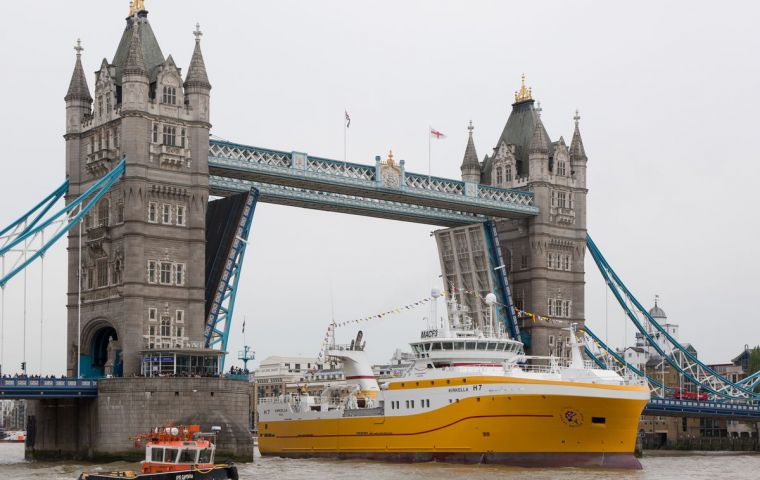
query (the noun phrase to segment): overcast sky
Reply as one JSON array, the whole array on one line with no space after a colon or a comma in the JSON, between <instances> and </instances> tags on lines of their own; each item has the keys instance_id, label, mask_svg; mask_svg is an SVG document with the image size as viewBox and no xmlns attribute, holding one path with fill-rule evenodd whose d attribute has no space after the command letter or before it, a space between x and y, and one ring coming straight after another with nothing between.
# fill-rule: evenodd
<instances>
[{"instance_id":1,"label":"overcast sky","mask_svg":"<svg viewBox=\"0 0 760 480\"><path fill-rule=\"evenodd\" d=\"M449 136L433 145L433 174L458 179L469 119L474 122L476 146L481 157L492 149L507 119L523 71L543 109L543 120L552 140L572 135L574 109L580 108L582 133L589 160L588 230L623 280L647 307L657 293L670 319L680 324L682 340L692 343L707 362L727 362L747 344L760 344L760 317L754 303L760 300L757 207L760 159L753 141L758 129L760 71L757 3L671 2L548 1L544 2L471 1L295 2L146 0L150 20L165 55L172 55L185 72L192 52L194 24L201 22L205 60L212 85L212 133L240 143L336 158L343 155L343 109L351 114L348 160L367 164L390 149L413 171L426 172L429 124ZM427 296L440 271L430 226L261 204L257 208L240 288L230 348L235 357L243 342L239 324L247 317L246 340L262 359L270 355L316 355L331 314L331 296L337 322L379 313ZM73 42L80 36L85 48L83 60L91 90L102 58L113 58L128 9L128 0L3 2L5 23L0 31L0 83L1 225L6 225L64 179L64 100L74 62ZM62 372L65 365L65 250L59 245L46 258L44 288L45 322L43 373ZM417 311L364 325L372 360L383 361L418 335L426 311ZM586 264L587 322L602 336L608 323L610 343L621 345L627 337L621 311L610 302L606 316L604 285L589 257ZM22 356L22 277L6 287L5 372L17 369ZM36 264L28 278L27 355L31 372L39 370L40 275ZM343 328L338 335L345 341L356 333Z\"/></svg>"}]
</instances>

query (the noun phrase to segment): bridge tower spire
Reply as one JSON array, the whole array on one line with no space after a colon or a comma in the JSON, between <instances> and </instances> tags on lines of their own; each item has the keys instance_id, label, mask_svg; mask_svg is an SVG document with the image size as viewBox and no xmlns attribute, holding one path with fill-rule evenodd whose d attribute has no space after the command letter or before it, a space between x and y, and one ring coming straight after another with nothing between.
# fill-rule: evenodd
<instances>
[{"instance_id":1,"label":"bridge tower spire","mask_svg":"<svg viewBox=\"0 0 760 480\"><path fill-rule=\"evenodd\" d=\"M466 182L473 182L477 184L481 182L481 167L474 144L473 135L474 126L471 119L468 126L468 139L462 163L460 169L462 173L462 179Z\"/></svg>"}]
</instances>

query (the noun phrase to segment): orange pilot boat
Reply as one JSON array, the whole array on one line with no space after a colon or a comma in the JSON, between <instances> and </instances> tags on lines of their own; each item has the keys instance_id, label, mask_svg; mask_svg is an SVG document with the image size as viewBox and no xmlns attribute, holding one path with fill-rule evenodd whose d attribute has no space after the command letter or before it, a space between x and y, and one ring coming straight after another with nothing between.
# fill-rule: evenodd
<instances>
[{"instance_id":1,"label":"orange pilot boat","mask_svg":"<svg viewBox=\"0 0 760 480\"><path fill-rule=\"evenodd\" d=\"M145 460L141 462L141 472L125 471L94 473L82 473L79 480L101 480L119 478L131 478L145 480L238 480L237 468L231 464L214 464L216 433L202 433L199 425L181 426L169 426L156 428L150 433L138 435L135 439L136 446L145 444L146 451Z\"/></svg>"}]
</instances>

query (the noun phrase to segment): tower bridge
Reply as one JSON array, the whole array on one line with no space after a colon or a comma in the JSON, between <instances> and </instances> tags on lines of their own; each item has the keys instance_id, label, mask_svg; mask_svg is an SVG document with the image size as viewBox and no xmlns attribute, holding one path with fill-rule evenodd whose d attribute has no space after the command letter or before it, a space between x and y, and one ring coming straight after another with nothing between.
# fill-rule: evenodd
<instances>
[{"instance_id":1,"label":"tower bridge","mask_svg":"<svg viewBox=\"0 0 760 480\"><path fill-rule=\"evenodd\" d=\"M222 369L247 242L257 201L448 227L436 233L445 285L478 317L479 308L473 299L497 292L502 307L498 313L512 337L521 339L534 355L549 355L570 345L569 325L585 323L585 253L589 250L619 303L647 341L653 342L653 331L659 329L666 341L658 340L658 353L691 382L701 386L717 402L667 402L665 387L646 377L660 397L647 408L658 414L692 415L707 412L732 418L756 418L755 377L735 384L704 365L657 324L624 285L586 233L587 158L576 112L570 144L561 136L551 141L524 76L503 131L487 155L478 157L470 123L461 166L462 179L447 179L406 171L405 162L388 155L366 164L327 159L301 152L286 152L224 141L210 136L211 85L202 54L200 27L196 28L192 59L184 76L171 55L164 56L142 3L131 12L113 60L102 59L92 95L84 72L81 45L77 44L74 70L66 97L66 183L1 233L0 256L12 255L18 245L40 242L30 257L25 254L0 280L4 286L62 236L68 233L67 373L73 380L11 379L0 384L0 398L37 398L29 412L37 434L31 440L31 450L91 457L129 450L124 441L138 428L147 429L171 417L178 421L225 421L231 434L221 449L245 457L250 452L248 385L217 377ZM612 351L588 330L586 335L602 349L586 348L587 356L604 368L627 367L623 358L610 362L603 354ZM67 207L57 212L51 206L64 195ZM180 402L180 412L160 408ZM45 229L58 225L54 236L44 236ZM530 311L553 321L538 322Z\"/></svg>"}]
</instances>

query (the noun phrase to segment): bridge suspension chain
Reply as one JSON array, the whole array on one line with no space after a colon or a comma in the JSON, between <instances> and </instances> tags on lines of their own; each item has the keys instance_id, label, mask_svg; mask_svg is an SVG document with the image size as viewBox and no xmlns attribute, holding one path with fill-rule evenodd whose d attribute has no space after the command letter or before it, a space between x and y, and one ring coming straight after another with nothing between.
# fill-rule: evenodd
<instances>
[{"instance_id":1,"label":"bridge suspension chain","mask_svg":"<svg viewBox=\"0 0 760 480\"><path fill-rule=\"evenodd\" d=\"M627 316L642 335L659 356L688 380L703 390L714 398L741 399L759 399L760 395L756 394L746 385L732 382L698 359L695 354L690 351L677 341L668 331L657 322L633 295L618 276L603 256L591 237L587 235L587 247L594 261L608 286Z\"/></svg>"}]
</instances>

